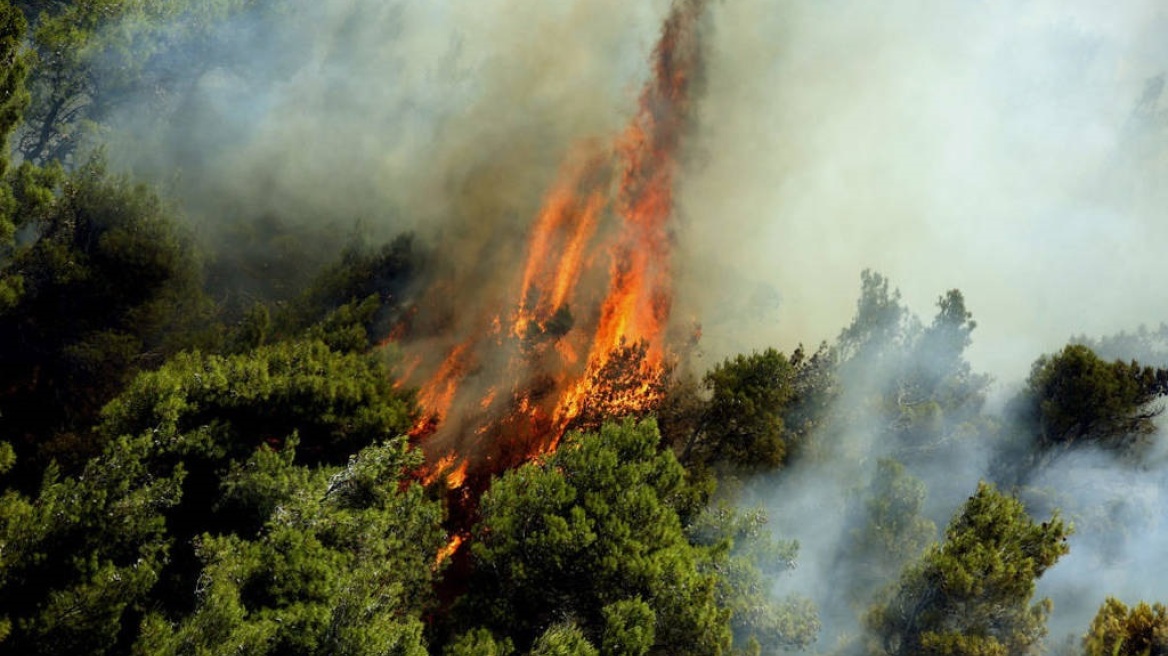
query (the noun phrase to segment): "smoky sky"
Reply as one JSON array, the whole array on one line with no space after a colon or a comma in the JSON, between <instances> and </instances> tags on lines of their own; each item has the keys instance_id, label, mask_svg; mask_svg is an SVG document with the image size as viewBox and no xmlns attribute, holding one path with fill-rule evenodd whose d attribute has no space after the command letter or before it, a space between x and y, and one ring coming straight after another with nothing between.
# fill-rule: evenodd
<instances>
[{"instance_id":1,"label":"smoky sky","mask_svg":"<svg viewBox=\"0 0 1168 656\"><path fill-rule=\"evenodd\" d=\"M1168 235L1163 219L1164 120L1158 97L1140 105L1146 89L1168 60L1168 11L1151 0L1054 2L737 0L715 3L710 12L705 83L678 193L679 311L703 323L706 353L713 358L758 347L833 339L852 313L861 269L872 268L888 275L914 310L927 318L938 295L959 287L979 323L971 356L975 366L1009 380L1022 376L1033 359L1076 334L1102 334L1161 321L1168 292L1153 276ZM631 116L666 2L405 1L294 1L278 12L246 12L220 29L231 66L196 66L191 92L163 118L134 109L150 103L127 102L106 136L114 159L169 186L200 221L267 212L302 221L364 221L389 233L405 229L475 240L477 231L514 234L518 243L566 154L582 140L608 138Z\"/></svg>"},{"instance_id":2,"label":"smoky sky","mask_svg":"<svg viewBox=\"0 0 1168 656\"><path fill-rule=\"evenodd\" d=\"M565 154L579 140L607 136L630 115L665 2L629 6L612 0L576 3L332 0L321 2L296 0L275 11L243 12L216 30L220 51L214 65L190 61L193 78L190 91L164 113L147 99L127 98L106 137L111 159L167 187L195 220L210 223L271 212L291 221L361 220L389 235L408 228L429 236L485 230L522 233Z\"/></svg>"},{"instance_id":3,"label":"smoky sky","mask_svg":"<svg viewBox=\"0 0 1168 656\"><path fill-rule=\"evenodd\" d=\"M971 354L975 367L1009 380L1022 376L1038 353L1055 349L1072 334L1101 334L1163 320L1168 291L1153 280L1168 237L1168 224L1163 220L1164 122L1160 104L1139 105L1148 83L1168 65L1168 11L1159 2L1022 2L758 2L748 0L720 5L698 147L704 163L682 187L691 243L717 272L758 297L760 286L774 290L773 310L753 336L735 330L735 321L726 322L728 348L833 338L854 310L859 271L868 266L889 275L914 311L929 317L936 298L949 288L961 288L979 324ZM726 290L708 287L695 292L728 309L758 315L758 304L727 305Z\"/></svg>"}]
</instances>

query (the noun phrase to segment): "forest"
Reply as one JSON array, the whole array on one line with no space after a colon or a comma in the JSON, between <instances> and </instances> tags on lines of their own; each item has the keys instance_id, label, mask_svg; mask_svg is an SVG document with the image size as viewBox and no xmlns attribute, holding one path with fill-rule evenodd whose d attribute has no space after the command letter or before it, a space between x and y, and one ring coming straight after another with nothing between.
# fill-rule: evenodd
<instances>
[{"instance_id":1,"label":"forest","mask_svg":"<svg viewBox=\"0 0 1168 656\"><path fill-rule=\"evenodd\" d=\"M691 222L718 221L690 199L717 130L717 36L738 24L719 14L732 3L662 0L626 22L608 2L542 9L540 30L508 32L520 0L499 0L499 12L367 0L0 0L0 548L0 655L716 655L720 654L1168 656L1168 569L1163 565L1168 469L1161 417L1168 392L1168 329L1150 291L1145 323L1096 336L1068 324L1059 344L1012 363L1020 382L975 367L981 300L940 282L925 315L915 311L891 275L864 262L820 263L848 268L847 320L797 341L738 347L771 303L766 286L719 291ZM1168 122L1159 106L1163 75L1143 79L1124 124L1150 144ZM614 81L593 56L598 48L635 69ZM433 43L446 21L470 26L466 38ZM774 283L837 293L816 275ZM551 54L507 67L509 51ZM473 66L471 56L484 41L497 48Z\"/></svg>"}]
</instances>

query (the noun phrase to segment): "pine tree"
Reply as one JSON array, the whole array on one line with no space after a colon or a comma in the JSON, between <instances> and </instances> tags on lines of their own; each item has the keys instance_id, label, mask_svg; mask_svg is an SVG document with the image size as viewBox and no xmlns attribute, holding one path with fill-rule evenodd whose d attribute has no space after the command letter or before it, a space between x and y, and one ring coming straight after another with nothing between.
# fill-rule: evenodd
<instances>
[{"instance_id":1,"label":"pine tree","mask_svg":"<svg viewBox=\"0 0 1168 656\"><path fill-rule=\"evenodd\" d=\"M1083 640L1084 656L1168 656L1168 611L1163 604L1157 603L1150 605L1143 601L1131 608L1113 597L1108 597L1100 608Z\"/></svg>"},{"instance_id":2,"label":"pine tree","mask_svg":"<svg viewBox=\"0 0 1168 656\"><path fill-rule=\"evenodd\" d=\"M873 636L872 653L900 656L917 655L934 656L1020 656L1039 653L1051 602L1045 599L1032 604L1036 580L1067 551L1066 538L1070 530L1057 515L1047 522L1035 523L1026 513L1020 501L997 491L994 487L982 482L950 525L944 542L931 548L920 561L906 569L886 602L875 605L865 620Z\"/></svg>"}]
</instances>

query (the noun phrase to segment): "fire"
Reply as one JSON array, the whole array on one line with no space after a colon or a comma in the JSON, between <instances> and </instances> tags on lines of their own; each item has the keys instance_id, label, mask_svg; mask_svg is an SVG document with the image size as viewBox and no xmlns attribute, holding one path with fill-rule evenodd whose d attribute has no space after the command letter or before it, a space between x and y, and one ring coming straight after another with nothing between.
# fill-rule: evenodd
<instances>
[{"instance_id":1,"label":"fire","mask_svg":"<svg viewBox=\"0 0 1168 656\"><path fill-rule=\"evenodd\" d=\"M663 335L670 313L672 299L669 220L673 213L673 180L677 165L676 155L686 118L690 82L699 62L693 23L699 18L701 3L690 3L673 9L654 54L655 76L642 92L639 113L618 140L616 149L622 164L615 211L623 221L619 239L613 249L610 291L604 301L588 357L586 375L572 385L556 408L556 423L563 429L581 414L586 400L597 393L598 376L627 343L644 342L649 348L638 369L645 383L634 390L626 390L621 402L613 404L612 413L634 412L660 399L652 387L665 365Z\"/></svg>"},{"instance_id":2,"label":"fire","mask_svg":"<svg viewBox=\"0 0 1168 656\"><path fill-rule=\"evenodd\" d=\"M418 368L422 361L421 356L416 355L407 359L402 366L401 375L394 382L394 387L399 388L408 380L412 377L414 371Z\"/></svg>"},{"instance_id":3,"label":"fire","mask_svg":"<svg viewBox=\"0 0 1168 656\"><path fill-rule=\"evenodd\" d=\"M463 342L454 348L445 359L434 376L420 389L418 403L426 412L425 416L415 424L412 434L417 435L425 432L431 423L440 423L447 415L453 403L460 382L467 372L467 363L466 359L471 343Z\"/></svg>"},{"instance_id":4,"label":"fire","mask_svg":"<svg viewBox=\"0 0 1168 656\"><path fill-rule=\"evenodd\" d=\"M428 486L439 480L440 477L454 466L457 459L457 454L450 452L442 457L431 467L426 470L421 477L421 482Z\"/></svg>"},{"instance_id":5,"label":"fire","mask_svg":"<svg viewBox=\"0 0 1168 656\"><path fill-rule=\"evenodd\" d=\"M480 400L479 405L482 410L486 411L492 404L497 394L497 389L493 387L488 390L486 395Z\"/></svg>"},{"instance_id":6,"label":"fire","mask_svg":"<svg viewBox=\"0 0 1168 656\"><path fill-rule=\"evenodd\" d=\"M450 489L457 489L462 487L465 483L469 462L464 459L446 475L446 486Z\"/></svg>"},{"instance_id":7,"label":"fire","mask_svg":"<svg viewBox=\"0 0 1168 656\"><path fill-rule=\"evenodd\" d=\"M576 164L566 169L561 180L547 197L533 227L513 328L514 336L521 339L527 338L533 323L539 323L541 328L567 302L581 274L586 247L595 231L602 211L607 203L607 198L600 188L593 188L581 198L580 188L596 186L605 163L603 159L594 157L581 164Z\"/></svg>"},{"instance_id":8,"label":"fire","mask_svg":"<svg viewBox=\"0 0 1168 656\"><path fill-rule=\"evenodd\" d=\"M575 149L546 194L530 228L525 256L515 271L511 296L482 316L457 325L440 359L431 354L430 377L421 385L418 400L425 413L411 433L430 458L420 479L428 485L443 480L452 490L554 449L565 431L576 426L590 426L602 417L651 411L662 399L673 352L666 340L673 304L672 267L674 185L679 169L678 156L691 108L690 96L700 65L699 23L705 0L675 0L653 53L651 77L640 94L638 108L627 127L606 147L591 141Z\"/></svg>"},{"instance_id":9,"label":"fire","mask_svg":"<svg viewBox=\"0 0 1168 656\"><path fill-rule=\"evenodd\" d=\"M461 534L453 534L446 545L441 549L437 553L433 567L435 569L441 566L444 562L455 554L461 546L465 539Z\"/></svg>"}]
</instances>

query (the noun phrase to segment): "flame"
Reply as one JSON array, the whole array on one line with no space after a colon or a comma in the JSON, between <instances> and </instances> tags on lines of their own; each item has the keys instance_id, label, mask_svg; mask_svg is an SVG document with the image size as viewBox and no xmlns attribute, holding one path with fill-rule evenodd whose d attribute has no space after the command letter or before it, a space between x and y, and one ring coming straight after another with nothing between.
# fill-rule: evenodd
<instances>
[{"instance_id":1,"label":"flame","mask_svg":"<svg viewBox=\"0 0 1168 656\"><path fill-rule=\"evenodd\" d=\"M579 356L572 344L566 340L558 340L555 344L556 351L564 362L568 364L576 364L579 360Z\"/></svg>"},{"instance_id":2,"label":"flame","mask_svg":"<svg viewBox=\"0 0 1168 656\"><path fill-rule=\"evenodd\" d=\"M401 369L401 373L394 382L393 385L396 389L402 387L412 376L414 372L422 362L422 357L419 355L415 355L405 360Z\"/></svg>"},{"instance_id":3,"label":"flame","mask_svg":"<svg viewBox=\"0 0 1168 656\"><path fill-rule=\"evenodd\" d=\"M420 482L426 486L431 485L438 480L441 475L452 467L457 459L457 454L450 452L441 458L431 467L427 468L420 478Z\"/></svg>"},{"instance_id":4,"label":"flame","mask_svg":"<svg viewBox=\"0 0 1168 656\"><path fill-rule=\"evenodd\" d=\"M701 62L698 26L705 0L675 0L653 53L652 74L639 96L637 111L625 129L604 148L593 141L575 148L548 190L530 228L525 257L511 279L513 296L480 318L462 322L452 329L451 344L418 394L424 416L410 433L429 455L446 453L424 467L421 479L428 483L443 479L453 490L556 448L563 433L574 426L589 426L601 417L649 411L662 401L672 353L667 337L673 302L672 225L679 151L691 109L690 93ZM499 309L513 308L500 319Z\"/></svg>"},{"instance_id":5,"label":"flame","mask_svg":"<svg viewBox=\"0 0 1168 656\"><path fill-rule=\"evenodd\" d=\"M453 403L460 382L467 372L467 356L472 342L466 341L452 349L433 376L420 390L418 398L419 405L425 412L423 417L415 425L410 434L414 435L422 433L432 424L440 423L447 415Z\"/></svg>"},{"instance_id":6,"label":"flame","mask_svg":"<svg viewBox=\"0 0 1168 656\"><path fill-rule=\"evenodd\" d=\"M461 488L465 483L469 464L468 460L451 451L440 458L433 464L422 469L417 478L425 486L430 486L440 481L449 489Z\"/></svg>"},{"instance_id":7,"label":"flame","mask_svg":"<svg viewBox=\"0 0 1168 656\"><path fill-rule=\"evenodd\" d=\"M635 390L623 390L621 402L612 404L613 414L641 409L660 399L652 387L666 363L662 337L670 315L672 294L669 220L673 213L673 181L677 166L676 155L686 118L690 82L698 64L693 22L699 18L701 3L686 3L688 13L676 6L666 22L654 58L655 76L642 92L638 114L618 140L616 150L622 163L616 211L622 220L621 236L613 249L610 290L605 299L587 361L587 375L572 385L555 410L556 422L563 429L580 415L588 398L596 394L601 373L626 344L640 342L649 345L639 368L645 382Z\"/></svg>"},{"instance_id":8,"label":"flame","mask_svg":"<svg viewBox=\"0 0 1168 656\"><path fill-rule=\"evenodd\" d=\"M512 331L514 336L521 339L529 337L533 324L543 329L556 312L565 306L580 277L586 249L597 227L600 216L607 204L607 194L599 187L600 175L606 166L605 158L592 157L582 164L575 163L565 168L561 179L547 196L533 226ZM581 195L581 187L592 187L591 191Z\"/></svg>"},{"instance_id":9,"label":"flame","mask_svg":"<svg viewBox=\"0 0 1168 656\"><path fill-rule=\"evenodd\" d=\"M445 485L450 489L457 489L462 487L465 483L469 461L463 459L457 466L446 475Z\"/></svg>"},{"instance_id":10,"label":"flame","mask_svg":"<svg viewBox=\"0 0 1168 656\"><path fill-rule=\"evenodd\" d=\"M497 394L497 390L495 387L491 387L485 396L480 400L479 405L482 410L487 410L492 404Z\"/></svg>"},{"instance_id":11,"label":"flame","mask_svg":"<svg viewBox=\"0 0 1168 656\"><path fill-rule=\"evenodd\" d=\"M449 542L437 552L433 568L438 569L444 562L455 554L461 546L465 539L463 535L456 533L450 537Z\"/></svg>"}]
</instances>

